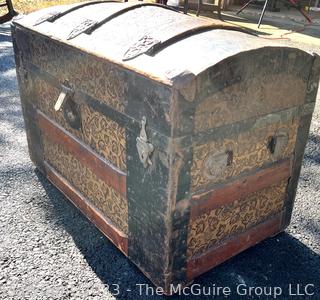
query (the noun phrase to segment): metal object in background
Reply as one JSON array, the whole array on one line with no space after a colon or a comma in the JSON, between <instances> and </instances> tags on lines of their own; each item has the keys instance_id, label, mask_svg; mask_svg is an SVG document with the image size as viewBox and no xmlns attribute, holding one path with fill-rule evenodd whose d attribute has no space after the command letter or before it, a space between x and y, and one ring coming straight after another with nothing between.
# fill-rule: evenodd
<instances>
[{"instance_id":1,"label":"metal object in background","mask_svg":"<svg viewBox=\"0 0 320 300\"><path fill-rule=\"evenodd\" d=\"M203 0L198 0L197 6L196 9L196 15L199 16L201 11L202 9L203 11L204 6L209 7L210 7L211 11L217 11L218 17L218 19L222 20L221 11L222 0L218 0L218 4L217 5L205 3L203 3ZM186 15L187 14L189 9L190 3L189 5L189 0L185 0L184 3L183 11Z\"/></svg>"},{"instance_id":2,"label":"metal object in background","mask_svg":"<svg viewBox=\"0 0 320 300\"><path fill-rule=\"evenodd\" d=\"M0 17L0 24L8 21L12 19L17 13L14 9L13 7L12 0L5 0L5 2L4 3L0 3L0 7L7 7L8 11L8 13Z\"/></svg>"},{"instance_id":3,"label":"metal object in background","mask_svg":"<svg viewBox=\"0 0 320 300\"><path fill-rule=\"evenodd\" d=\"M308 14L300 7L299 6L297 0L281 0L284 1L289 2L292 6L293 7L299 11L309 23L312 23L312 20ZM269 0L265 0L265 2L259 19L258 24L258 28L259 28L262 22L268 3ZM250 0L240 8L236 13L237 14L239 14L241 12L252 3L256 1L257 0Z\"/></svg>"}]
</instances>

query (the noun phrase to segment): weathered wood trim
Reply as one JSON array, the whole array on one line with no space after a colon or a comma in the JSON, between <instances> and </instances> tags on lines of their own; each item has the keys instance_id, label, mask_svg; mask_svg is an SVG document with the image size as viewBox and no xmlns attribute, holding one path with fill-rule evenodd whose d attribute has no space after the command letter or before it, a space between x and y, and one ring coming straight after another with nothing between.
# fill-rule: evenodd
<instances>
[{"instance_id":1,"label":"weathered wood trim","mask_svg":"<svg viewBox=\"0 0 320 300\"><path fill-rule=\"evenodd\" d=\"M287 198L285 202L286 211L281 225L281 229L284 230L290 223L299 180L305 149L308 139L310 127L312 119L312 114L313 112L319 85L320 69L320 56L313 54L315 55L309 78L305 102L309 104L309 109L307 110L301 107L301 111L304 111L306 115L301 116L298 130L296 143L294 153L294 157L292 169L292 175L289 181L287 191Z\"/></svg>"},{"instance_id":2,"label":"weathered wood trim","mask_svg":"<svg viewBox=\"0 0 320 300\"><path fill-rule=\"evenodd\" d=\"M318 54L314 53L314 58L313 63L309 76L307 89L306 102L315 102L318 90L319 85L320 69L320 57Z\"/></svg>"},{"instance_id":3,"label":"weathered wood trim","mask_svg":"<svg viewBox=\"0 0 320 300\"><path fill-rule=\"evenodd\" d=\"M227 205L236 200L247 196L255 192L263 189L282 180L290 177L291 169L291 161L288 159L280 163L275 164L269 168L254 173L248 176L243 176L236 180L224 185L224 184L211 191L198 195L193 195L191 202L192 206L190 216L191 220L195 219L203 214L220 206Z\"/></svg>"},{"instance_id":4,"label":"weathered wood trim","mask_svg":"<svg viewBox=\"0 0 320 300\"><path fill-rule=\"evenodd\" d=\"M282 218L282 212L274 217L254 227L249 230L234 237L228 240L221 245L217 247L213 248L209 250L205 253L198 257L193 258L187 262L187 277L189 281L214 267L250 247L251 247L270 236L274 235L280 232L280 226Z\"/></svg>"},{"instance_id":5,"label":"weathered wood trim","mask_svg":"<svg viewBox=\"0 0 320 300\"><path fill-rule=\"evenodd\" d=\"M84 165L91 169L98 177L124 196L126 196L126 174L112 165L94 152L80 141L75 138L60 126L47 118L42 112L38 111L39 127L41 129L42 133L47 135L51 139L55 142L60 144L68 151L78 160Z\"/></svg>"},{"instance_id":6,"label":"weathered wood trim","mask_svg":"<svg viewBox=\"0 0 320 300\"><path fill-rule=\"evenodd\" d=\"M168 269L168 238L171 233L169 222L171 222L170 207L168 200L169 188L168 190L169 180L170 161L167 154L156 149L152 155L152 166L145 168L140 161L136 145L137 134L131 128L126 130L126 138L127 144L126 148L128 177L127 178L128 224L129 228L128 233L129 244L128 255L131 260L146 274L153 283L164 288L168 282L168 276L170 276Z\"/></svg>"},{"instance_id":7,"label":"weathered wood trim","mask_svg":"<svg viewBox=\"0 0 320 300\"><path fill-rule=\"evenodd\" d=\"M287 189L287 196L285 202L286 211L281 227L283 231L289 224L291 220L294 203L296 195L298 183L300 175L306 144L308 140L310 126L311 124L312 114L301 119L299 126L298 131L295 149L294 156L292 171L292 175L289 181Z\"/></svg>"},{"instance_id":8,"label":"weathered wood trim","mask_svg":"<svg viewBox=\"0 0 320 300\"><path fill-rule=\"evenodd\" d=\"M92 204L66 180L47 163L45 161L44 164L47 177L51 183L57 187L80 211L113 243L127 256L128 254L128 239L126 235L115 227L109 219L108 219Z\"/></svg>"},{"instance_id":9,"label":"weathered wood trim","mask_svg":"<svg viewBox=\"0 0 320 300\"><path fill-rule=\"evenodd\" d=\"M168 280L172 285L182 284L180 283L187 284L186 279L186 261L188 229L190 206L180 209L176 209L179 201L184 199L189 192L191 180L190 172L193 159L193 152L191 147L187 149L181 150L179 144L173 139L171 146L172 151L170 179L170 195L168 200L171 206L171 224L169 244L170 278L168 275ZM194 114L186 99L187 96L187 90L184 96L178 91L174 89L171 113L171 117L174 121L172 126L173 128L173 136L179 133L186 132L189 130L193 131L193 118L188 117Z\"/></svg>"},{"instance_id":10,"label":"weathered wood trim","mask_svg":"<svg viewBox=\"0 0 320 300\"><path fill-rule=\"evenodd\" d=\"M178 202L177 208L172 215L173 222L172 223L172 240L171 244L172 266L172 275L171 280L172 284L176 285L181 283L186 284L188 283L187 276L187 267L186 263L187 259L187 250L188 246L187 241L190 216L190 207L188 203Z\"/></svg>"},{"instance_id":11,"label":"weathered wood trim","mask_svg":"<svg viewBox=\"0 0 320 300\"><path fill-rule=\"evenodd\" d=\"M19 89L22 110L28 144L28 149L30 158L33 163L43 172L45 172L43 164L43 151L41 141L40 131L38 125L37 112L35 107L31 102L34 97L34 91L29 85L29 73L25 70L23 66L25 62L22 61L22 57L21 50L15 38L15 28L11 27L12 32L14 52L16 54L14 55L16 66L16 71Z\"/></svg>"},{"instance_id":12,"label":"weathered wood trim","mask_svg":"<svg viewBox=\"0 0 320 300\"><path fill-rule=\"evenodd\" d=\"M218 140L224 138L230 138L238 135L241 133L246 132L260 128L262 128L275 123L277 121L285 123L291 120L297 119L310 113L312 109L313 104L308 103L301 106L294 107L280 111L252 118L234 123L207 130L206 132L201 132L194 134L183 136L185 137L177 138L176 139L182 149L187 148L191 145L196 146L208 143L211 141Z\"/></svg>"}]
</instances>

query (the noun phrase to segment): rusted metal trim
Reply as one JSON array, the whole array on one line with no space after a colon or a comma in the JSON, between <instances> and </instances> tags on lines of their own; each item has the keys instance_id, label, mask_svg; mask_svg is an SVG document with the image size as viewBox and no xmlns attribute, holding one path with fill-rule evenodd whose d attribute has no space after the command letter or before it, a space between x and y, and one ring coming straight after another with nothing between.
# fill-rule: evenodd
<instances>
[{"instance_id":1,"label":"rusted metal trim","mask_svg":"<svg viewBox=\"0 0 320 300\"><path fill-rule=\"evenodd\" d=\"M282 213L280 213L268 220L228 240L221 245L210 249L205 253L197 257L190 259L187 263L187 278L189 281L203 273L220 264L230 258L245 250L250 247L251 247L270 236L274 235L280 232L280 226L282 218Z\"/></svg>"},{"instance_id":2,"label":"rusted metal trim","mask_svg":"<svg viewBox=\"0 0 320 300\"><path fill-rule=\"evenodd\" d=\"M46 173L48 180L52 183L74 204L95 226L114 244L127 256L128 254L128 239L126 234L121 231L107 218L92 204L79 192L66 180L53 168L46 162L44 162Z\"/></svg>"},{"instance_id":3,"label":"rusted metal trim","mask_svg":"<svg viewBox=\"0 0 320 300\"><path fill-rule=\"evenodd\" d=\"M77 159L83 164L92 170L98 177L124 196L126 196L126 174L112 165L94 152L90 148L86 146L53 121L49 120L42 112L38 111L39 128L41 129L42 133L47 135L51 139L55 142L61 144L68 151Z\"/></svg>"},{"instance_id":4,"label":"rusted metal trim","mask_svg":"<svg viewBox=\"0 0 320 300\"><path fill-rule=\"evenodd\" d=\"M78 9L82 8L86 6L98 4L103 3L115 3L119 1L105 0L101 0L99 1L92 1L79 4L81 5L74 6L71 8L64 11L52 11L38 19L34 24L34 26L39 25L47 21L49 22L53 22L62 17Z\"/></svg>"},{"instance_id":5,"label":"rusted metal trim","mask_svg":"<svg viewBox=\"0 0 320 300\"><path fill-rule=\"evenodd\" d=\"M193 196L191 202L192 206L190 216L190 220L196 219L199 216L220 206L224 206L236 200L263 189L282 180L290 177L291 169L291 165L290 158L284 161L276 164L271 167L254 173L248 176L244 176L225 185L223 185L211 191L198 195Z\"/></svg>"}]
</instances>

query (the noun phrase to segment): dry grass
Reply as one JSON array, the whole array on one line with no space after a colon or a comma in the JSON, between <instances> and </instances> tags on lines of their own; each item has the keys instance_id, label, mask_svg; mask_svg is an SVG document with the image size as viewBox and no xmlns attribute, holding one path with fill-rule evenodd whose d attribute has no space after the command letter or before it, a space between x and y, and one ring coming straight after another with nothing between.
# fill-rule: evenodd
<instances>
[{"instance_id":1,"label":"dry grass","mask_svg":"<svg viewBox=\"0 0 320 300\"><path fill-rule=\"evenodd\" d=\"M16 11L20 13L28 13L34 11L51 6L76 3L87 1L89 0L12 0L13 5L15 10ZM0 8L0 16L6 14L8 9L4 8ZM155 0L147 0L144 2L155 2ZM5 0L0 0L0 3L5 2ZM131 1L133 0L128 0Z\"/></svg>"},{"instance_id":2,"label":"dry grass","mask_svg":"<svg viewBox=\"0 0 320 300\"><path fill-rule=\"evenodd\" d=\"M27 13L43 8L56 5L69 4L73 3L82 2L81 0L12 0L14 8L17 12L22 13ZM0 8L0 15L7 13L7 12L6 8ZM5 0L0 0L1 4Z\"/></svg>"}]
</instances>

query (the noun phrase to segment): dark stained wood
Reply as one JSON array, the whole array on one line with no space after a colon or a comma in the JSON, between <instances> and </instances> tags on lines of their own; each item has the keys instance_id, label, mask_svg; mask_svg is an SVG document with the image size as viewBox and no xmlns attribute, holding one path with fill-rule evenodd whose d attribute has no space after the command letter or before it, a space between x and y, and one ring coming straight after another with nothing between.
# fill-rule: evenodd
<instances>
[{"instance_id":1,"label":"dark stained wood","mask_svg":"<svg viewBox=\"0 0 320 300\"><path fill-rule=\"evenodd\" d=\"M188 280L191 280L197 276L198 276L239 253L256 244L268 237L276 234L280 231L280 227L282 216L282 214L277 214L274 218L270 219L235 237L223 243L222 245L208 251L202 255L191 260L187 262L187 276Z\"/></svg>"},{"instance_id":2,"label":"dark stained wood","mask_svg":"<svg viewBox=\"0 0 320 300\"><path fill-rule=\"evenodd\" d=\"M108 219L93 205L88 201L74 188L70 184L70 183L60 176L48 163L44 162L46 173L47 178L81 211L108 239L110 239L127 257L128 253L128 241L127 236L116 228L109 219Z\"/></svg>"},{"instance_id":3,"label":"dark stained wood","mask_svg":"<svg viewBox=\"0 0 320 300\"><path fill-rule=\"evenodd\" d=\"M83 164L92 170L98 177L123 195L126 196L126 174L109 163L99 156L89 148L83 144L83 143L72 136L60 126L47 118L42 112L38 111L39 126L43 133L47 135L51 139L60 144L68 151L73 155Z\"/></svg>"},{"instance_id":4,"label":"dark stained wood","mask_svg":"<svg viewBox=\"0 0 320 300\"><path fill-rule=\"evenodd\" d=\"M308 115L310 116L305 117L300 120L297 137L294 154L293 166L291 171L292 175L288 183L287 196L285 202L285 206L286 210L285 215L283 219L282 226L281 226L283 231L290 223L293 207L297 189L303 158L306 144L308 139L310 126L311 125L312 115Z\"/></svg>"},{"instance_id":5,"label":"dark stained wood","mask_svg":"<svg viewBox=\"0 0 320 300\"><path fill-rule=\"evenodd\" d=\"M170 271L168 256L168 245L170 241L170 216L168 213L168 202L169 168L165 154L156 150L152 157L153 165L147 171L139 159L136 144L136 140L137 134L128 129L126 131L126 144L127 166L128 177L127 180L128 217L129 233L128 232L129 245L128 256L151 280L155 284L162 287L167 290L168 279L167 275ZM164 156L161 160L160 155Z\"/></svg>"},{"instance_id":6,"label":"dark stained wood","mask_svg":"<svg viewBox=\"0 0 320 300\"><path fill-rule=\"evenodd\" d=\"M17 78L19 86L20 97L21 101L22 112L24 117L24 121L26 133L28 144L29 155L31 160L38 168L40 170L44 173L43 160L43 153L41 145L41 140L40 131L38 127L37 116L37 111L35 105L30 100L35 98L35 91L30 88L29 73L23 66L21 55L18 54L17 43L15 36L15 30L16 29L12 28L12 37L14 50L15 54L14 56L17 69Z\"/></svg>"},{"instance_id":7,"label":"dark stained wood","mask_svg":"<svg viewBox=\"0 0 320 300\"><path fill-rule=\"evenodd\" d=\"M316 54L308 81L308 86L305 101L307 103L312 103L311 109L309 111L309 115L303 115L301 116L298 130L296 143L294 153L294 157L292 171L292 175L289 182L287 192L287 198L285 203L286 211L282 224L282 230L284 230L290 223L299 179L306 144L308 140L309 132L312 119L312 115L314 108L313 104L316 100L316 96L318 91L320 70L320 57Z\"/></svg>"},{"instance_id":8,"label":"dark stained wood","mask_svg":"<svg viewBox=\"0 0 320 300\"><path fill-rule=\"evenodd\" d=\"M290 160L286 160L277 164L276 164L271 167L255 173L249 176L238 179L212 191L199 195L195 195L191 198L194 202L192 204L190 219L194 219L208 211L210 211L220 206L224 206L234 201L278 182L286 178L290 178L291 165Z\"/></svg>"}]
</instances>

